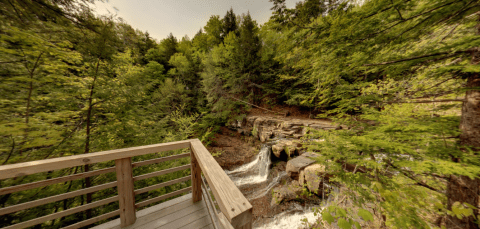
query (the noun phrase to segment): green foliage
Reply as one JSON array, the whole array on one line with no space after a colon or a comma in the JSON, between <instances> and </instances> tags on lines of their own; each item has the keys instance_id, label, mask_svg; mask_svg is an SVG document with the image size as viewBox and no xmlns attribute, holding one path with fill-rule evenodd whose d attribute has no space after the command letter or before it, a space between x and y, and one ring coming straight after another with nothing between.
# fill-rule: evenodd
<instances>
[{"instance_id":1,"label":"green foliage","mask_svg":"<svg viewBox=\"0 0 480 229\"><path fill-rule=\"evenodd\" d=\"M288 157L289 160L291 156L289 147L288 146L284 146L284 150L286 153Z\"/></svg>"},{"instance_id":2,"label":"green foliage","mask_svg":"<svg viewBox=\"0 0 480 229\"><path fill-rule=\"evenodd\" d=\"M221 36L223 40L224 39L232 32L238 35L238 30L237 19L235 13L234 14L232 7L226 14L222 20L222 32ZM206 28L206 32L209 33L207 30Z\"/></svg>"},{"instance_id":3,"label":"green foliage","mask_svg":"<svg viewBox=\"0 0 480 229\"><path fill-rule=\"evenodd\" d=\"M274 16L262 29L262 37L274 43L267 48L277 51L274 57L283 67L278 72L281 81L286 86L283 93L287 104L305 106L320 109L337 122L350 128L345 130L313 132L308 138L325 138L322 144L313 143L309 149L321 153L320 162L327 165L336 182L348 188L348 195L352 197L356 207L365 209L366 204L374 205L377 213L386 216L385 226L399 228L428 228L433 224L423 215L443 215L444 211L438 209L431 203L445 203L446 179L451 175L467 176L473 179L479 176L479 155L467 150L461 150L461 144L455 138L460 135L459 126L461 104L429 103L428 100L454 99L464 95L465 79L478 70L471 60L471 53L465 51L478 46L477 18L472 15L480 9L478 5L467 7L469 1L402 1L378 0L366 1L361 5L335 3L316 7L305 7L315 1L303 1L293 9L286 9L284 1L274 0ZM341 228L353 225L348 218L341 219L333 218ZM344 165L354 165L362 172L353 173L344 169ZM457 216L470 213L456 208ZM461 158L462 163L454 162L451 158ZM325 218L333 222L331 217L325 213ZM362 217L369 217L362 212Z\"/></svg>"},{"instance_id":4,"label":"green foliage","mask_svg":"<svg viewBox=\"0 0 480 229\"><path fill-rule=\"evenodd\" d=\"M218 157L223 153L225 152L222 151L215 151L217 152L213 152L210 154L214 157Z\"/></svg>"},{"instance_id":5,"label":"green foliage","mask_svg":"<svg viewBox=\"0 0 480 229\"><path fill-rule=\"evenodd\" d=\"M393 228L427 228L433 225L425 215L443 215L461 218L472 216L478 207L458 202L448 209L445 193L446 178L454 174L474 178L479 176L480 156L472 150L465 150L456 139L460 134L460 103L429 103L425 100L454 100L465 93L465 80L480 71L478 65L472 63L471 53L480 43L475 25L479 23L473 15L480 7L477 3L466 0L417 0L413 1L371 0L358 5L354 2L302 0L292 9L287 9L284 0L273 0L273 14L270 21L259 27L249 14L236 16L231 8L223 18L213 15L192 40L186 36L179 40L171 34L158 43L147 33L136 30L120 19L93 16L87 1L22 1L0 2L0 72L2 83L0 87L0 163L7 164L199 137L206 145L210 144L219 128L229 121L243 119L240 114L249 108L244 102L273 106L278 103L308 107L349 128L333 131L312 131L308 138L324 138L325 142L311 144L308 149L320 153L320 160L333 177L331 181L345 187L353 203L351 207L331 205L321 212L322 219L329 224L336 223L339 228L360 228L360 223L386 218L384 225ZM85 179L45 188L26 191L0 198L0 205L7 206L82 188L86 185ZM54 203L1 217L0 225L5 226L85 203L83 196L63 202ZM1 181L1 186L10 186L83 172L85 166ZM42 227L58 228L81 221L87 214L77 214L46 223ZM146 180L136 184L139 188L188 175L188 170ZM139 168L133 173L140 174L189 163L184 159L159 165ZM156 195L160 195L188 186L188 182L139 195L137 201ZM135 162L184 152L176 151L134 158ZM111 173L94 178L93 185L115 180ZM95 216L117 209L116 204L93 210ZM93 199L115 195L112 191L106 190L93 194ZM89 170L110 167L113 162L94 164ZM355 172L346 170L346 165L355 165ZM258 135L258 127L254 126L251 134Z\"/></svg>"},{"instance_id":6,"label":"green foliage","mask_svg":"<svg viewBox=\"0 0 480 229\"><path fill-rule=\"evenodd\" d=\"M475 218L474 211L476 209L478 208L466 203L463 204L459 202L455 202L452 206L452 211L447 211L447 213L452 215L461 219L464 217L474 216Z\"/></svg>"},{"instance_id":7,"label":"green foliage","mask_svg":"<svg viewBox=\"0 0 480 229\"><path fill-rule=\"evenodd\" d=\"M258 137L258 128L255 124L252 129L252 136L256 137L257 135Z\"/></svg>"},{"instance_id":8,"label":"green foliage","mask_svg":"<svg viewBox=\"0 0 480 229\"><path fill-rule=\"evenodd\" d=\"M362 218L365 221L373 221L374 219L372 214L368 211L364 209L359 209L358 212L358 216Z\"/></svg>"},{"instance_id":9,"label":"green foliage","mask_svg":"<svg viewBox=\"0 0 480 229\"><path fill-rule=\"evenodd\" d=\"M209 47L213 47L222 43L223 39L222 35L223 31L223 23L221 19L220 19L218 15L213 15L215 16L211 16L209 20L204 27L207 37L207 42L209 46ZM224 21L226 23L225 18Z\"/></svg>"},{"instance_id":10,"label":"green foliage","mask_svg":"<svg viewBox=\"0 0 480 229\"><path fill-rule=\"evenodd\" d=\"M0 89L0 113L2 117L0 124L0 161L2 165L121 148L189 139L203 133L198 131L198 121L200 117L192 100L201 101L201 96L194 90L199 82L181 78L191 89L186 89L185 84L176 79L177 75L167 75L166 70L173 67L185 77L196 78L187 74L199 71L199 59L188 39L183 39L178 45L178 55L176 38L171 36L158 46L148 34L136 31L122 21L107 17L95 18L84 4L76 6L86 7L83 16L74 16L75 8L72 1L49 1L37 12L41 17L18 18L16 14L2 13L0 23L0 71L2 82ZM5 195L0 198L0 205L6 207L88 187L85 178L65 183ZM6 226L86 204L85 195L2 216L0 226ZM118 209L118 202L38 225L44 228L59 228L85 220L90 213L92 218ZM85 172L86 167L76 167L0 181L0 186L6 187ZM135 176L190 163L187 158L158 165L134 168ZM189 175L190 171L182 171L135 183L137 189ZM164 194L189 186L189 181L160 189L136 196L138 202L154 196ZM32 12L24 6L40 7L36 2L20 1L12 4L0 3L0 10L5 13L12 6L24 13ZM90 180L92 186L115 181L115 175L111 173L98 176ZM116 190L108 189L91 194L92 201L114 196ZM132 158L135 162L184 152L177 151ZM69 10L68 19L56 14L46 17L49 9ZM90 171L114 166L113 161L88 166ZM172 60L173 65L169 65L170 56L179 56L186 58ZM78 24L74 24L75 18L82 19ZM182 65L187 58L189 66Z\"/></svg>"},{"instance_id":11,"label":"green foliage","mask_svg":"<svg viewBox=\"0 0 480 229\"><path fill-rule=\"evenodd\" d=\"M164 66L155 61L150 61L145 67L144 73L145 71L145 73L148 77L153 79L159 83L164 81L165 79L165 73L164 75L165 70Z\"/></svg>"}]
</instances>

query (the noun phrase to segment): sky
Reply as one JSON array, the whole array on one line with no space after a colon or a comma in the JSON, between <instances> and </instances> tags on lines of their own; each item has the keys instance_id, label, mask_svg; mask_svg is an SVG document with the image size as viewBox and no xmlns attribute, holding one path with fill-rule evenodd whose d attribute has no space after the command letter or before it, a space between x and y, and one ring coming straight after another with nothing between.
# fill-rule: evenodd
<instances>
[{"instance_id":1,"label":"sky","mask_svg":"<svg viewBox=\"0 0 480 229\"><path fill-rule=\"evenodd\" d=\"M260 25L267 22L272 12L270 9L274 4L266 0L106 0L104 3L98 2L92 7L99 15L112 14L122 18L134 28L143 31L148 31L151 37L159 41L168 36L171 32L178 40L187 35L191 38L204 26L205 26L211 15L219 15L221 19L231 7L236 15L249 12L252 17ZM293 8L298 0L286 0L287 8Z\"/></svg>"}]
</instances>

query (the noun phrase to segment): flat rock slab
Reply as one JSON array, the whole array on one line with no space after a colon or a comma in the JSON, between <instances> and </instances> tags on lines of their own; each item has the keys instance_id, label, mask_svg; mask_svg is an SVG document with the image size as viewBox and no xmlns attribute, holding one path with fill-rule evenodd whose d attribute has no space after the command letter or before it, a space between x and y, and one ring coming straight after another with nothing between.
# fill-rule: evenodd
<instances>
[{"instance_id":1,"label":"flat rock slab","mask_svg":"<svg viewBox=\"0 0 480 229\"><path fill-rule=\"evenodd\" d=\"M315 160L313 160L304 156L299 156L289 161L288 160L286 168L287 174L291 177L296 180L298 180L299 174L299 172L308 166L315 163Z\"/></svg>"}]
</instances>

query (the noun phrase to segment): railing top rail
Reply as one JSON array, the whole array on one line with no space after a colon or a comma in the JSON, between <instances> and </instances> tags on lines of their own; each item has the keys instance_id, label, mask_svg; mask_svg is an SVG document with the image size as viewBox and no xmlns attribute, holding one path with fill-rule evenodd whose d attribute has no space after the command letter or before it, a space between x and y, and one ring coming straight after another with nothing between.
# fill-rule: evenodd
<instances>
[{"instance_id":1,"label":"railing top rail","mask_svg":"<svg viewBox=\"0 0 480 229\"><path fill-rule=\"evenodd\" d=\"M230 222L234 228L240 228L248 222L252 222L252 206L250 203L236 186L212 156L199 139L193 139L191 142L191 148L203 174L204 174L222 212Z\"/></svg>"},{"instance_id":2,"label":"railing top rail","mask_svg":"<svg viewBox=\"0 0 480 229\"><path fill-rule=\"evenodd\" d=\"M185 148L189 148L191 140L184 140L186 141L181 141L157 144L152 145L135 147L112 150L86 154L63 157L15 164L0 166L0 180L44 172L95 163L96 163L143 155L159 152L174 150Z\"/></svg>"}]
</instances>

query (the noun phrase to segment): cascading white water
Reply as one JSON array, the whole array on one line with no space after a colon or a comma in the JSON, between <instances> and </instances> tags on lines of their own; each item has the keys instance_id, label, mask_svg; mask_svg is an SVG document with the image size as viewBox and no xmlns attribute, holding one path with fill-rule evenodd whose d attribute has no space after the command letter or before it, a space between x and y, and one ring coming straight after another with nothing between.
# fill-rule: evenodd
<instances>
[{"instance_id":1,"label":"cascading white water","mask_svg":"<svg viewBox=\"0 0 480 229\"><path fill-rule=\"evenodd\" d=\"M260 151L253 161L243 165L231 171L225 170L226 173L238 187L242 190L249 200L256 199L268 195L271 191L287 174L285 171L281 172L277 177L268 179L271 162L271 146L263 145ZM278 214L271 220L257 224L255 227L260 229L267 228L271 229L302 228L305 224L303 220L307 219L309 223L314 223L318 216L315 216L312 206L303 207L295 203L294 209ZM252 191L248 189L255 189Z\"/></svg>"},{"instance_id":2,"label":"cascading white water","mask_svg":"<svg viewBox=\"0 0 480 229\"><path fill-rule=\"evenodd\" d=\"M284 170L283 172L279 173L277 177L273 178L268 184L268 185L260 190L257 190L256 194L252 195L251 199L254 199L259 198L268 194L271 193L271 190L280 183L281 180L287 176L287 174Z\"/></svg>"},{"instance_id":3,"label":"cascading white water","mask_svg":"<svg viewBox=\"0 0 480 229\"><path fill-rule=\"evenodd\" d=\"M225 171L230 177L233 181L238 187L245 185L262 183L267 181L269 172L269 167L271 163L270 154L271 156L271 149L268 145L264 145L256 157L252 162L245 164L231 171Z\"/></svg>"},{"instance_id":4,"label":"cascading white water","mask_svg":"<svg viewBox=\"0 0 480 229\"><path fill-rule=\"evenodd\" d=\"M254 228L261 229L292 229L305 228L309 228L308 225L314 224L319 216L315 216L313 207L303 207L295 203L295 209L290 211L284 212L277 215L269 222Z\"/></svg>"}]
</instances>

